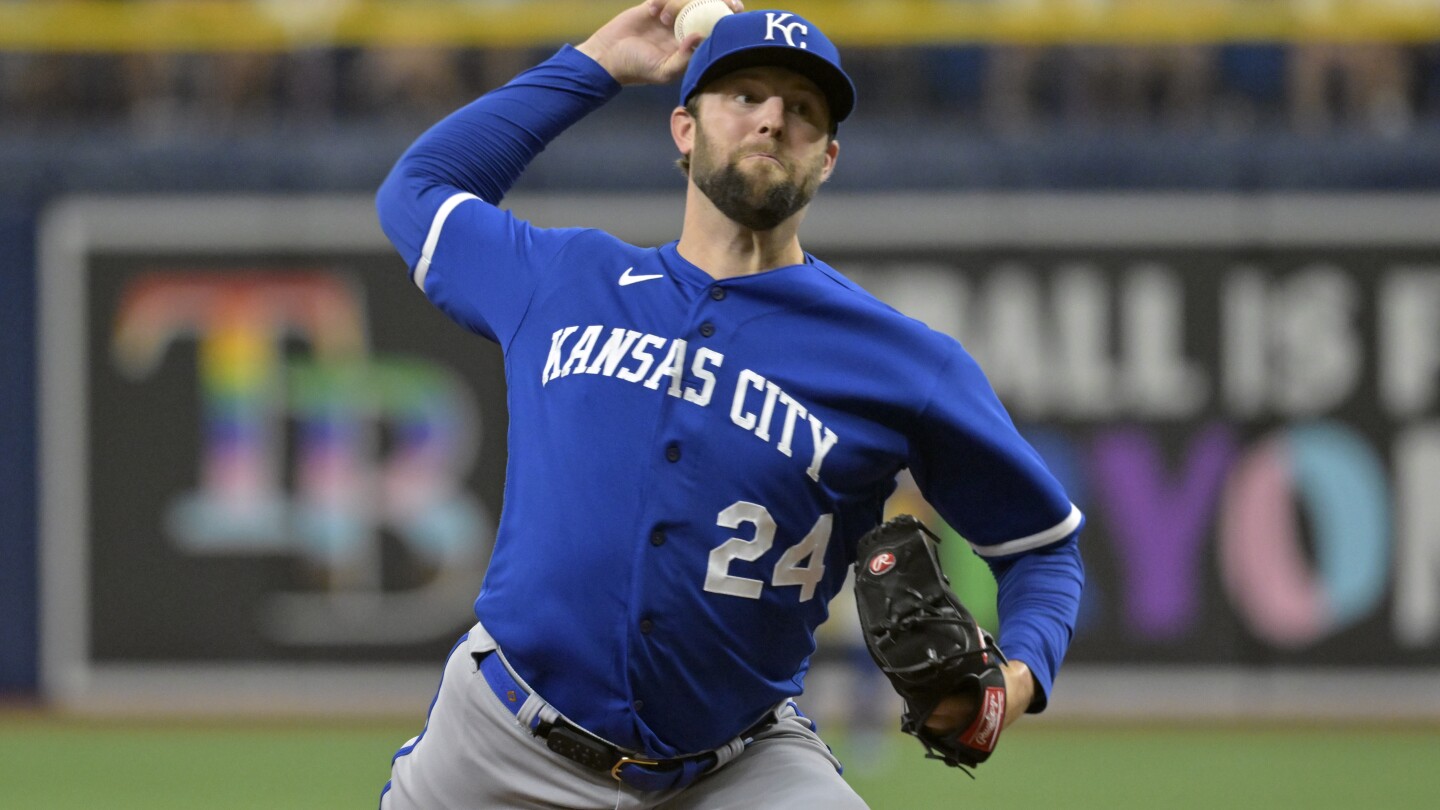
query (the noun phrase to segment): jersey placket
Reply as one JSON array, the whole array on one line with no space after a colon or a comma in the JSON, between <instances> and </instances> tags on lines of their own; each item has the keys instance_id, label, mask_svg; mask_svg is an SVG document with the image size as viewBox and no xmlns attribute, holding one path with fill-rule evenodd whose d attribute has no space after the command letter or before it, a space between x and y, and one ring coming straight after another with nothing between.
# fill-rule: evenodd
<instances>
[{"instance_id":1,"label":"jersey placket","mask_svg":"<svg viewBox=\"0 0 1440 810\"><path fill-rule=\"evenodd\" d=\"M667 623L667 616L655 612L654 588L697 589L706 572L698 570L692 583L672 583L657 575L657 556L675 552L671 537L676 529L709 525L714 516L693 514L691 492L704 485L703 460L711 455L705 443L724 439L706 433L706 421L713 419L721 386L694 373L697 365L714 376L724 369L705 365L711 358L703 351L721 353L726 334L724 304L730 292L719 282L693 292L688 313L677 324L676 337L686 342L683 362L677 364L671 384L660 386L657 427L650 450L652 460L639 520L633 535L637 548L631 580L629 648L662 642L665 634L685 631ZM633 655L627 655L626 674L632 709L638 714L644 711L644 699L638 695Z\"/></svg>"}]
</instances>

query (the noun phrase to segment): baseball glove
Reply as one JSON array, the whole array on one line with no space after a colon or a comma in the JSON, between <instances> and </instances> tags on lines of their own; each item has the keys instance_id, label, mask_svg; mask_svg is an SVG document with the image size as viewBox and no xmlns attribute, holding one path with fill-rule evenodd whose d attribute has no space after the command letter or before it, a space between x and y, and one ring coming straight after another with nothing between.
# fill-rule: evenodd
<instances>
[{"instance_id":1,"label":"baseball glove","mask_svg":"<svg viewBox=\"0 0 1440 810\"><path fill-rule=\"evenodd\" d=\"M854 590L862 629L869 653L905 702L900 729L918 738L926 746L927 756L964 769L976 767L992 754L999 737L1006 709L1005 681L1001 666L1006 660L989 633L981 628L951 589L936 554L938 538L913 516L901 515L872 530L859 540ZM975 697L976 715L949 733L941 734L925 728L925 721L944 697L960 694Z\"/></svg>"}]
</instances>

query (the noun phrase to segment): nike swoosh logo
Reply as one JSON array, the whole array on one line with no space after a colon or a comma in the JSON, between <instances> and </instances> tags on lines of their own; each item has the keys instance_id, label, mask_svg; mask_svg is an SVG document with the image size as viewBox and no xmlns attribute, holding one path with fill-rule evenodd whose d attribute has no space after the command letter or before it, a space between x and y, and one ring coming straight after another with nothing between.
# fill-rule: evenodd
<instances>
[{"instance_id":1,"label":"nike swoosh logo","mask_svg":"<svg viewBox=\"0 0 1440 810\"><path fill-rule=\"evenodd\" d=\"M619 280L619 286L625 286L653 279L664 278L663 274L641 275L632 275L633 266L626 269Z\"/></svg>"}]
</instances>

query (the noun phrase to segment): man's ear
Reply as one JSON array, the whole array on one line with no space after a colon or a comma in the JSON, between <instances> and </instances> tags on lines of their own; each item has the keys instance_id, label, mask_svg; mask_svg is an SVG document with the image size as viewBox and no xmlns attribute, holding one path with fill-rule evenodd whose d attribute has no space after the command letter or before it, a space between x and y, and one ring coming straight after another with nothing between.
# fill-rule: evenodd
<instances>
[{"instance_id":1,"label":"man's ear","mask_svg":"<svg viewBox=\"0 0 1440 810\"><path fill-rule=\"evenodd\" d=\"M694 147L696 127L696 122L694 118L685 107L681 106L675 108L672 112L670 122L671 134L677 148L682 155L690 155Z\"/></svg>"},{"instance_id":2,"label":"man's ear","mask_svg":"<svg viewBox=\"0 0 1440 810\"><path fill-rule=\"evenodd\" d=\"M825 163L822 173L822 182L827 181L834 171L838 158L840 146L838 140L831 139L826 149L825 158Z\"/></svg>"}]
</instances>

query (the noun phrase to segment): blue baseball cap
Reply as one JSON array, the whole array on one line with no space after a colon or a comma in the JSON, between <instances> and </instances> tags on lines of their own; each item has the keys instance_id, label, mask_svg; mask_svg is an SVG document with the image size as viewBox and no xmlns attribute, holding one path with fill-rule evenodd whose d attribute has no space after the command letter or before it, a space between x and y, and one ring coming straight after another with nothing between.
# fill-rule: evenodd
<instances>
[{"instance_id":1,"label":"blue baseball cap","mask_svg":"<svg viewBox=\"0 0 1440 810\"><path fill-rule=\"evenodd\" d=\"M748 67L779 66L791 69L813 81L826 96L834 123L839 124L854 110L856 93L854 84L842 68L838 49L816 26L790 12L772 11L749 11L722 17L692 56L681 86L680 104L684 105L709 82L725 74Z\"/></svg>"}]
</instances>

